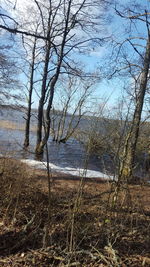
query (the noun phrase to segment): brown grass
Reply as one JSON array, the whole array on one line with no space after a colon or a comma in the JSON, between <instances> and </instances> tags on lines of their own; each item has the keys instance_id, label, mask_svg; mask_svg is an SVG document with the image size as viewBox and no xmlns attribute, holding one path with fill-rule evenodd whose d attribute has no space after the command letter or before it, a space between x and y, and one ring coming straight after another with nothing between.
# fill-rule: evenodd
<instances>
[{"instance_id":1,"label":"brown grass","mask_svg":"<svg viewBox=\"0 0 150 267\"><path fill-rule=\"evenodd\" d=\"M120 266L132 266L136 267L143 266L150 266L149 242L150 226L150 188L147 184L139 185L131 185L120 192L117 204L114 206L113 199L115 186L110 183L99 182L84 182L83 191L77 204L76 202L80 181L71 179L67 176L58 175L58 174L53 175L51 198L51 218L48 229L48 247L43 249L43 241L45 225L47 222L47 214L48 196L47 179L45 171L37 171L30 169L26 165L15 160L0 158L0 205L1 209L0 216L0 266L44 266L105 266L109 267ZM73 235L73 242L72 251L69 250L70 244L71 232ZM71 230L73 225L73 232Z\"/></svg>"}]
</instances>

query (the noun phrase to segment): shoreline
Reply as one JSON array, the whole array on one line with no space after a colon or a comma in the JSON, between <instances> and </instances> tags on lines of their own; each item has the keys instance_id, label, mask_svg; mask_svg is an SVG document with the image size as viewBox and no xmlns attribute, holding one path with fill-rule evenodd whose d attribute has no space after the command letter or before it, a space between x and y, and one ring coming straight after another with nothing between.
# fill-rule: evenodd
<instances>
[{"instance_id":1,"label":"shoreline","mask_svg":"<svg viewBox=\"0 0 150 267\"><path fill-rule=\"evenodd\" d=\"M52 173L60 173L70 175L73 177L82 177L88 179L98 179L106 181L114 181L113 176L108 175L98 171L94 171L89 169L78 168L66 167L61 167L57 165L50 163L49 162L50 171L51 169ZM29 166L34 168L38 170L46 170L47 168L47 164L46 162L42 162L34 160L26 159L21 160L21 161Z\"/></svg>"}]
</instances>

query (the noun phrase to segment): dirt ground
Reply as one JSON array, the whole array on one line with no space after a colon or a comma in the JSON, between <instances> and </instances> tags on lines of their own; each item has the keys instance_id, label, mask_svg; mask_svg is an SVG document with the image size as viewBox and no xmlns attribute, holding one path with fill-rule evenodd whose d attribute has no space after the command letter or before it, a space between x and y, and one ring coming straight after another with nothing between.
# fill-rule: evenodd
<instances>
[{"instance_id":1,"label":"dirt ground","mask_svg":"<svg viewBox=\"0 0 150 267\"><path fill-rule=\"evenodd\" d=\"M0 158L0 266L12 266L16 267L25 266L96 266L121 267L130 266L138 267L143 266L150 266L150 185L147 183L123 185L120 191L118 191L115 183L92 179L83 179L55 173L50 175L51 181L48 188L47 172L35 170L16 160Z\"/></svg>"}]
</instances>

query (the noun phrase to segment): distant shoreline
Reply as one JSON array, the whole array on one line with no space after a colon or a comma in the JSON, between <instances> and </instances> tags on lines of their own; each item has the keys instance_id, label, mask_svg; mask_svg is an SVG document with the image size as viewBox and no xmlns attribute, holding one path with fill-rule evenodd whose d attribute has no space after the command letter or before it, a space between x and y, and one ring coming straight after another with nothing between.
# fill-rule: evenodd
<instances>
[{"instance_id":1,"label":"distant shoreline","mask_svg":"<svg viewBox=\"0 0 150 267\"><path fill-rule=\"evenodd\" d=\"M0 123L0 127L3 128L13 130L18 130L25 131L25 122L24 124L22 123L16 123L10 120L1 120ZM36 131L36 126L31 126L31 130L30 128L31 131Z\"/></svg>"}]
</instances>

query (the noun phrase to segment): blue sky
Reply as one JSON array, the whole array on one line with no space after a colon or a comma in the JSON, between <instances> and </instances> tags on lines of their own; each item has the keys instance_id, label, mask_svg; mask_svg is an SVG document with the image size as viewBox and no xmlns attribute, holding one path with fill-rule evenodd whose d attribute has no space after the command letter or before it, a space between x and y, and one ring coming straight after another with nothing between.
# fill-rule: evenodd
<instances>
[{"instance_id":1,"label":"blue sky","mask_svg":"<svg viewBox=\"0 0 150 267\"><path fill-rule=\"evenodd\" d=\"M118 77L118 78L113 79L109 80L105 79L102 80L97 87L95 94L98 97L104 97L104 99L109 99L108 102L109 107L115 107L117 102L119 98L121 99L123 94L126 98L128 97L129 99L129 97L123 89L125 83L126 84L130 84L131 78ZM108 27L108 32L114 34L118 37L119 37L117 42L122 41L126 38L131 37L143 37L147 38L147 30L146 25L143 21L141 24L141 21L132 26L131 34L129 33L125 33L125 28L127 25L127 21L124 19L120 17L115 15L115 16L112 23ZM104 49L102 49L102 53L101 53L95 57L94 58L94 54L91 58L87 59L87 61L92 62L93 65L101 65L101 62L111 55L110 54L107 50L111 49L109 46ZM138 56L133 47L129 44L126 48L129 56L130 54L131 59ZM138 45L138 50L143 52L144 51L143 46L145 46L146 42L146 41L136 39L135 43L137 43L143 47L141 49ZM145 4L146 9L149 11L150 9L150 1L146 0L145 1L141 0L138 0L140 1L136 1L140 4ZM123 4L127 4L128 1L123 0L125 1L120 1L122 5ZM131 1L129 1L129 6L132 10L132 8L130 5ZM143 108L146 109L146 106Z\"/></svg>"},{"instance_id":2,"label":"blue sky","mask_svg":"<svg viewBox=\"0 0 150 267\"><path fill-rule=\"evenodd\" d=\"M103 101L108 100L108 104L110 108L116 105L117 100L120 96L121 99L124 84L124 80L126 82L123 78L119 77L114 79L108 80L103 78L96 86L93 97L95 97L96 98L98 103ZM79 60L80 59L82 58L87 70L93 70L102 66L104 70L106 65L105 62L109 58L111 51L111 49L109 45L101 47L96 47L91 51L90 55L79 56ZM123 34L124 26L126 26L126 21L121 18L115 15L115 17L112 21L112 23L108 24L102 32L99 37L106 36L110 36L111 34L115 34L115 35L120 37L120 40L124 38ZM145 25L140 24L131 32L137 34L144 36L145 29ZM35 93L33 101L34 101L33 107L37 108L38 104L38 98ZM150 1L146 0L139 0L138 3L141 4L146 3L147 7L150 8ZM121 0L119 2L119 3L124 4L131 3L131 1ZM129 45L128 48L128 53L131 54L133 50ZM113 9L108 12L112 15ZM24 79L22 75L21 74L21 78L24 82Z\"/></svg>"}]
</instances>

